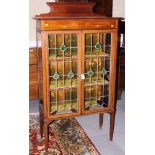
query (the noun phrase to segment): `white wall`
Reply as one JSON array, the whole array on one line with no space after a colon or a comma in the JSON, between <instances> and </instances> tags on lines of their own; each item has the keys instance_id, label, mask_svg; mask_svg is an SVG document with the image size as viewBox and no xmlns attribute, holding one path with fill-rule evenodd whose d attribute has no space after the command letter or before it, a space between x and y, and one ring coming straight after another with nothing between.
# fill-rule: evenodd
<instances>
[{"instance_id":1,"label":"white wall","mask_svg":"<svg viewBox=\"0 0 155 155\"><path fill-rule=\"evenodd\" d=\"M125 17L125 0L113 0L113 17Z\"/></svg>"},{"instance_id":2,"label":"white wall","mask_svg":"<svg viewBox=\"0 0 155 155\"><path fill-rule=\"evenodd\" d=\"M46 4L46 2L53 2L56 0L29 0L29 34L30 46L35 46L35 38L36 36L35 31L36 23L34 19L31 18L33 17L37 14L49 12L49 8ZM116 17L125 17L125 0L113 0L113 16Z\"/></svg>"},{"instance_id":3,"label":"white wall","mask_svg":"<svg viewBox=\"0 0 155 155\"><path fill-rule=\"evenodd\" d=\"M29 40L32 42L29 44L33 44L34 41L35 43L36 33L35 29L36 27L36 21L33 19L32 19L35 15L43 13L49 12L49 8L46 4L46 2L51 2L56 0L29 0Z\"/></svg>"}]
</instances>

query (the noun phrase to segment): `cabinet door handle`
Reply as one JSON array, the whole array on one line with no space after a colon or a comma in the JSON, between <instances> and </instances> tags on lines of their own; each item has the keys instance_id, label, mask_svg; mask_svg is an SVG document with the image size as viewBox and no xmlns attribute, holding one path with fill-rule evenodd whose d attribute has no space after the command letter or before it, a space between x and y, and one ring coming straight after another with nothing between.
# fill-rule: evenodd
<instances>
[{"instance_id":1,"label":"cabinet door handle","mask_svg":"<svg viewBox=\"0 0 155 155\"><path fill-rule=\"evenodd\" d=\"M85 79L85 75L83 74L81 74L81 79L84 80Z\"/></svg>"}]
</instances>

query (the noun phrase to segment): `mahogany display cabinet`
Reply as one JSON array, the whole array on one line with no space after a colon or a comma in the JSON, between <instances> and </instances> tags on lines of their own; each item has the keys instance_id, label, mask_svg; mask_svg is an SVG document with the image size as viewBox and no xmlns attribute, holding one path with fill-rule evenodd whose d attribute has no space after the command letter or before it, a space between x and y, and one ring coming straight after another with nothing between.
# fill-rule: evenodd
<instances>
[{"instance_id":1,"label":"mahogany display cabinet","mask_svg":"<svg viewBox=\"0 0 155 155\"><path fill-rule=\"evenodd\" d=\"M75 117L88 114L99 113L100 126L102 126L103 120L103 115L105 112L110 114L110 141L113 137L115 114L115 90L116 68L118 22L118 18L110 18L97 14L92 11L96 3L85 3L81 2L69 3L63 3L49 2L48 5L51 9L49 13L34 16L36 20L37 40L41 39L42 49L41 53L38 51L39 86L40 114L40 132L42 137L44 129L45 147L48 151L48 131L49 124L58 119L70 117Z\"/></svg>"}]
</instances>

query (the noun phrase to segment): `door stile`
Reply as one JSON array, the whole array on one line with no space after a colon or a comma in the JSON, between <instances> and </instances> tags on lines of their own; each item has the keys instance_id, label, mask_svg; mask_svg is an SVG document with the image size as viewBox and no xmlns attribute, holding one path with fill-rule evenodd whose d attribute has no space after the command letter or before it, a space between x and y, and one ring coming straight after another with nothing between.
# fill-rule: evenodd
<instances>
[{"instance_id":1,"label":"door stile","mask_svg":"<svg viewBox=\"0 0 155 155\"><path fill-rule=\"evenodd\" d=\"M82 89L83 91L82 87L82 83L81 79L82 69L83 64L82 63L82 57L83 49L82 51L83 45L82 37L81 30L78 34L78 86L79 84L78 90L78 94L79 92L78 97L78 102L79 100L78 104L79 114L83 113L82 112L82 103L83 97L82 96L83 94Z\"/></svg>"},{"instance_id":2,"label":"door stile","mask_svg":"<svg viewBox=\"0 0 155 155\"><path fill-rule=\"evenodd\" d=\"M48 89L47 91L48 87L47 88L48 80L48 75L47 77L48 73L48 47L47 42L48 44L47 36L47 32L43 31L41 34L42 42L42 57L43 73L43 103L44 107L43 105L44 109L43 107L44 111L44 118L47 119L48 119L49 115L49 112L48 101L49 103L48 98Z\"/></svg>"},{"instance_id":3,"label":"door stile","mask_svg":"<svg viewBox=\"0 0 155 155\"><path fill-rule=\"evenodd\" d=\"M109 103L109 108L113 110L111 111L115 110L115 103L114 105L115 101L115 93L116 77L116 67L117 63L116 65L117 55L117 30L116 30L112 32L112 48L111 53L112 51L111 56L111 61L110 63L111 67L110 82L110 89L109 96L110 94Z\"/></svg>"},{"instance_id":4,"label":"door stile","mask_svg":"<svg viewBox=\"0 0 155 155\"><path fill-rule=\"evenodd\" d=\"M80 76L81 84L81 107L82 111L81 109L82 115L84 112L84 79L82 79L82 73L84 76L84 61L85 47L85 37L84 33L85 35L84 31L81 31L81 39L82 43L81 52L81 78Z\"/></svg>"}]
</instances>

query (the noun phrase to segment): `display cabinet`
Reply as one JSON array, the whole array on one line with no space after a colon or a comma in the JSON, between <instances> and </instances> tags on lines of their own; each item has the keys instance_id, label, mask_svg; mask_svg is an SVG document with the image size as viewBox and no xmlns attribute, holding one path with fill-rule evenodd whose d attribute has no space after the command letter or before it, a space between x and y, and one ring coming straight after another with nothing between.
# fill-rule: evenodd
<instances>
[{"instance_id":1,"label":"display cabinet","mask_svg":"<svg viewBox=\"0 0 155 155\"><path fill-rule=\"evenodd\" d=\"M37 39L41 38L42 44L42 52L38 52L39 84L40 115L40 132L43 137L43 127L44 129L45 145L46 151L48 148L48 127L51 122L58 119L96 113L99 113L100 126L102 126L103 120L103 114L106 112L110 114L110 140L112 140L114 128L115 108L115 87L117 46L117 38L118 20L115 18L108 18L104 16L93 13L93 8L96 3L84 3L80 2L70 3L47 3L50 7L51 11L48 13L35 16L36 21Z\"/></svg>"}]
</instances>

